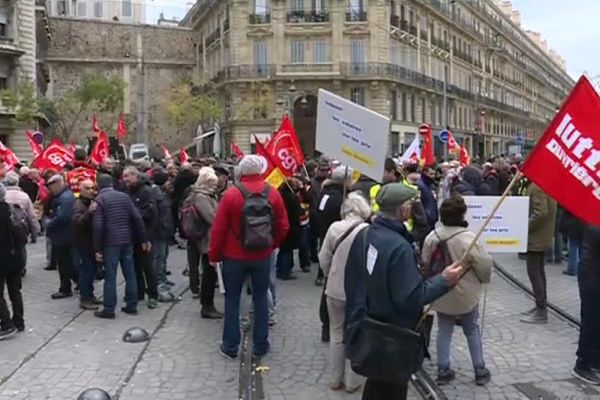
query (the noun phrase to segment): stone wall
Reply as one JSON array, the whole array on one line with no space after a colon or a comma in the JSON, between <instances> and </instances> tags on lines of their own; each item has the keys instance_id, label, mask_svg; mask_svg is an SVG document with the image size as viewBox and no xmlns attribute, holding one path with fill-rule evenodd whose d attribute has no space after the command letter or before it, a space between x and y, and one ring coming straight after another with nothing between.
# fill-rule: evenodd
<instances>
[{"instance_id":1,"label":"stone wall","mask_svg":"<svg viewBox=\"0 0 600 400\"><path fill-rule=\"evenodd\" d=\"M76 87L86 73L116 74L125 81L123 112L128 123L129 135L127 140L131 143L142 142L153 144L166 144L173 149L190 142L194 134L193 129L180 134L167 118L165 105L169 92L180 83L192 78L195 63L191 30L185 28L127 24L116 22L51 17L50 24L53 39L45 59L51 79L48 89L48 97L58 97ZM116 126L117 115L101 115L99 117L103 129L113 133ZM80 143L90 131L90 115L74 131Z\"/></svg>"}]
</instances>

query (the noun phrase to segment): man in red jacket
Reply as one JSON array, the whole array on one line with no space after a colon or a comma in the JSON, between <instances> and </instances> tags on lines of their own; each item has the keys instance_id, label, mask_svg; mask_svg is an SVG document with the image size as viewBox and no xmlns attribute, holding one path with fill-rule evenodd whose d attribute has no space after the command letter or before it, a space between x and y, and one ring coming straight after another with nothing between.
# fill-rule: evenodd
<instances>
[{"instance_id":1,"label":"man in red jacket","mask_svg":"<svg viewBox=\"0 0 600 400\"><path fill-rule=\"evenodd\" d=\"M243 227L245 198L239 187L233 186L225 191L218 207L214 222L211 229L209 248L209 260L212 266L216 267L218 262L223 262L223 277L225 289L225 311L224 328L220 353L231 360L237 356L240 339L239 312L241 292L246 275L250 274L255 317L253 334L254 354L260 357L269 351L268 332L268 305L267 294L273 249L279 247L288 234L289 226L286 210L279 192L274 188L268 189L267 198L272 210L272 246L262 250L248 250L248 246L243 243ZM261 175L265 160L255 155L248 155L241 160L239 167L241 174L240 185L249 193L260 194L265 190L265 183Z\"/></svg>"}]
</instances>

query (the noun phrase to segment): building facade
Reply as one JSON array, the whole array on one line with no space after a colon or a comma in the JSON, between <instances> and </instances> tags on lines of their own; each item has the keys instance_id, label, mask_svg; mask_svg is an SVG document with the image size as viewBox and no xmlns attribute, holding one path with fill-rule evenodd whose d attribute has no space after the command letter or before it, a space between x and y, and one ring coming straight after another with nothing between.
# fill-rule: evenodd
<instances>
[{"instance_id":1,"label":"building facade","mask_svg":"<svg viewBox=\"0 0 600 400\"><path fill-rule=\"evenodd\" d=\"M525 31L493 0L199 0L181 23L193 29L197 79L211 80L219 85L225 107L224 131L245 150L251 149L254 133L264 137L274 130L283 112L289 110L305 152L314 152L317 90L322 87L391 118L390 153L400 153L415 138L420 123L430 123L436 133L447 126L470 152L481 156L522 150L539 136L574 83L561 66L533 41ZM441 155L442 143L436 139L436 151Z\"/></svg>"},{"instance_id":2,"label":"building facade","mask_svg":"<svg viewBox=\"0 0 600 400\"><path fill-rule=\"evenodd\" d=\"M14 90L25 84L36 85L37 70L36 65L36 50L37 46L36 33L36 2L32 0L12 0L0 2L0 90ZM0 103L0 140L15 151L18 155L23 154L26 144L24 135L18 135L20 127L14 120L15 115L14 110Z\"/></svg>"},{"instance_id":3,"label":"building facade","mask_svg":"<svg viewBox=\"0 0 600 400\"><path fill-rule=\"evenodd\" d=\"M145 0L46 0L47 9L50 16L67 17L102 20L109 20L130 23L145 23L146 19L146 7Z\"/></svg>"}]
</instances>

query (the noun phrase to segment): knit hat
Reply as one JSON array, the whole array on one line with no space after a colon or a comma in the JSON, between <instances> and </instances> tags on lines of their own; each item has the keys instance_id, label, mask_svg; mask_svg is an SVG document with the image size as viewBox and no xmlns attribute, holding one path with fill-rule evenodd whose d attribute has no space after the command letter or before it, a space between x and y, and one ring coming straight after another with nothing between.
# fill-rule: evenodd
<instances>
[{"instance_id":1,"label":"knit hat","mask_svg":"<svg viewBox=\"0 0 600 400\"><path fill-rule=\"evenodd\" d=\"M337 183L343 184L344 183L344 179L346 175L346 167L342 165L340 165L334 169L331 175L331 180ZM352 168L348 167L347 178L349 178L352 176L353 170Z\"/></svg>"},{"instance_id":2,"label":"knit hat","mask_svg":"<svg viewBox=\"0 0 600 400\"><path fill-rule=\"evenodd\" d=\"M406 202L412 199L417 195L417 191L402 184L398 183L391 183L381 187L376 197L376 202L382 212L394 212L402 205Z\"/></svg>"}]
</instances>

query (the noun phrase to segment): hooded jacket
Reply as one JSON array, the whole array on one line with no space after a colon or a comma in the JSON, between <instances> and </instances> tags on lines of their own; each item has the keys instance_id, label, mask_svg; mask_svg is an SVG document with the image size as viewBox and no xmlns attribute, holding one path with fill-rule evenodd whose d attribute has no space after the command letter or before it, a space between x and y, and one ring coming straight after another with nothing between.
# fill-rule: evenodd
<instances>
[{"instance_id":1,"label":"hooded jacket","mask_svg":"<svg viewBox=\"0 0 600 400\"><path fill-rule=\"evenodd\" d=\"M462 266L468 271L455 287L442 297L434 302L433 309L444 314L453 315L461 315L469 312L478 305L482 286L490 282L493 264L492 257L477 243ZM453 261L459 260L475 238L475 234L462 227L448 226L439 223L434 232L430 233L425 240L422 251L422 259L425 264L430 264L433 253L440 240L445 241L450 255Z\"/></svg>"},{"instance_id":2,"label":"hooded jacket","mask_svg":"<svg viewBox=\"0 0 600 400\"><path fill-rule=\"evenodd\" d=\"M75 197L69 188L65 187L58 195L53 198L51 205L51 218L48 222L46 228L47 234L53 245L66 245L71 244L72 240L71 222L73 214L73 210L75 202Z\"/></svg>"},{"instance_id":3,"label":"hooded jacket","mask_svg":"<svg viewBox=\"0 0 600 400\"><path fill-rule=\"evenodd\" d=\"M157 223L158 215L157 205L155 197L155 193L151 186L148 178L145 174L141 174L136 185L128 189L128 194L134 205L143 219L148 238L150 240L154 239L155 231L155 227Z\"/></svg>"},{"instance_id":4,"label":"hooded jacket","mask_svg":"<svg viewBox=\"0 0 600 400\"><path fill-rule=\"evenodd\" d=\"M192 188L191 196L193 196L193 203L196 210L202 219L208 226L207 235L197 241L198 250L204 254L208 253L208 246L210 242L210 233L216 214L218 203L215 192L206 186L196 183Z\"/></svg>"},{"instance_id":5,"label":"hooded jacket","mask_svg":"<svg viewBox=\"0 0 600 400\"><path fill-rule=\"evenodd\" d=\"M343 202L343 184L335 182L331 180L327 180L322 183L321 194L317 203L317 212L316 219L318 219L318 236L322 241L332 223L341 220L341 209Z\"/></svg>"}]
</instances>

